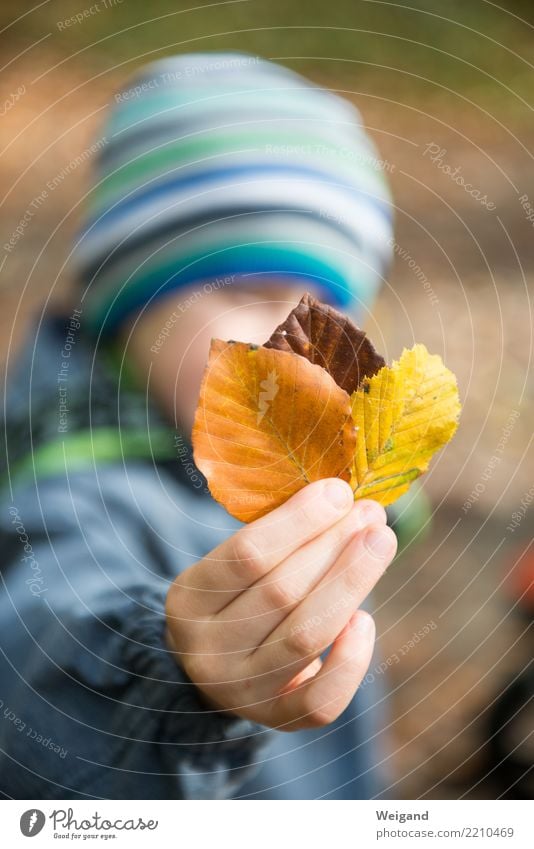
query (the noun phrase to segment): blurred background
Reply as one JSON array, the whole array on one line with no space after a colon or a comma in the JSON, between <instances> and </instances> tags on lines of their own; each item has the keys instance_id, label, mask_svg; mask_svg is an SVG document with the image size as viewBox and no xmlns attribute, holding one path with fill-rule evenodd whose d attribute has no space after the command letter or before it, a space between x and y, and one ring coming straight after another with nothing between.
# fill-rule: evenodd
<instances>
[{"instance_id":1,"label":"blurred background","mask_svg":"<svg viewBox=\"0 0 534 849\"><path fill-rule=\"evenodd\" d=\"M431 526L405 543L374 599L380 649L370 671L384 680L389 691L389 751L383 755L390 775L388 795L398 798L491 798L532 794L534 739L532 654L534 473L533 453L534 385L532 378L532 296L534 292L534 8L529 0L502 3L450 0L332 0L230 0L216 4L178 0L45 0L36 4L3 0L0 10L1 78L0 206L2 238L0 254L0 341L2 362L14 356L31 316L51 302L59 306L68 297L70 268L66 261L88 183L92 144L114 93L137 66L169 53L205 50L241 50L281 62L354 100L379 148L393 190L396 213L395 263L367 330L390 361L417 340L439 354L458 376L464 408L458 435L434 462L424 484L432 510ZM3 246L26 217L23 234L10 252Z\"/></svg>"}]
</instances>

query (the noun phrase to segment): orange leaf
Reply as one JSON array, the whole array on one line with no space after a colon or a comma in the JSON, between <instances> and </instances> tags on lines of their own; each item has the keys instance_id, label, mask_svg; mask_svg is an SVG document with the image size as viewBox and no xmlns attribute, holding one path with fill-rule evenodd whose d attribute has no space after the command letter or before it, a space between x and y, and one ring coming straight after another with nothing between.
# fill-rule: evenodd
<instances>
[{"instance_id":1,"label":"orange leaf","mask_svg":"<svg viewBox=\"0 0 534 849\"><path fill-rule=\"evenodd\" d=\"M323 368L294 353L236 342L212 340L209 362L204 375L193 431L195 463L207 478L212 495L236 518L248 522L260 517L279 505L308 483L325 477L340 477L348 481L356 440L349 397Z\"/></svg>"}]
</instances>

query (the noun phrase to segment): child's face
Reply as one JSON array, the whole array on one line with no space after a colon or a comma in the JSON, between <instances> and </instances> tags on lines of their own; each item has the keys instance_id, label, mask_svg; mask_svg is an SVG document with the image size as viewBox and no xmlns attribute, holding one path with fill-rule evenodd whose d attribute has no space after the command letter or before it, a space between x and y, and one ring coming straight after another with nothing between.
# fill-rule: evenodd
<instances>
[{"instance_id":1,"label":"child's face","mask_svg":"<svg viewBox=\"0 0 534 849\"><path fill-rule=\"evenodd\" d=\"M148 381L152 395L168 417L189 433L193 422L203 371L207 361L211 338L229 339L260 344L268 339L275 328L298 302L304 293L296 286L280 280L267 287L256 283L246 290L243 286L221 285L219 289L201 285L185 290L179 290L162 299L125 328L125 341L128 356L137 368L143 381ZM305 284L305 288L313 294L313 288Z\"/></svg>"}]
</instances>

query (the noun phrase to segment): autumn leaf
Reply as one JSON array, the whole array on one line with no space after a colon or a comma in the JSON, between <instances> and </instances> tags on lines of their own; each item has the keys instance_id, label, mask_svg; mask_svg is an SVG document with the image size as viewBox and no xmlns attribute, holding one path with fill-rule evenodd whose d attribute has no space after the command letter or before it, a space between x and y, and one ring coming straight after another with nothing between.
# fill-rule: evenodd
<instances>
[{"instance_id":1,"label":"autumn leaf","mask_svg":"<svg viewBox=\"0 0 534 849\"><path fill-rule=\"evenodd\" d=\"M349 396L324 369L293 353L236 342L212 340L208 365L203 380L193 431L195 463L207 478L212 495L235 517L247 522L258 518L284 502L307 483L326 477L340 477L348 481L356 440Z\"/></svg>"},{"instance_id":2,"label":"autumn leaf","mask_svg":"<svg viewBox=\"0 0 534 849\"><path fill-rule=\"evenodd\" d=\"M340 313L306 295L264 346L213 340L192 432L195 461L207 479L211 493L234 516L244 521L253 521L278 506L306 484L325 477L339 477L350 482L356 499L372 498L385 505L391 504L426 470L432 455L446 444L456 430L460 407L456 380L437 355L430 355L422 344L404 351L398 362L387 367L364 334Z\"/></svg>"},{"instance_id":3,"label":"autumn leaf","mask_svg":"<svg viewBox=\"0 0 534 849\"><path fill-rule=\"evenodd\" d=\"M373 376L364 380L362 386L351 396L352 414L357 430L356 445L351 480L356 499L372 498L384 505L392 503L409 488L411 482L425 471L433 454L447 443L455 432L460 409L456 379L437 355L430 355L424 345L419 344L403 352L399 360L390 367L386 366Z\"/></svg>"},{"instance_id":4,"label":"autumn leaf","mask_svg":"<svg viewBox=\"0 0 534 849\"><path fill-rule=\"evenodd\" d=\"M318 301L306 292L297 306L286 319L272 334L265 347L291 351L323 367L340 387L350 394L357 389L363 379L374 374L385 365L385 361L376 351L364 332L355 326L349 318L333 308Z\"/></svg>"}]
</instances>

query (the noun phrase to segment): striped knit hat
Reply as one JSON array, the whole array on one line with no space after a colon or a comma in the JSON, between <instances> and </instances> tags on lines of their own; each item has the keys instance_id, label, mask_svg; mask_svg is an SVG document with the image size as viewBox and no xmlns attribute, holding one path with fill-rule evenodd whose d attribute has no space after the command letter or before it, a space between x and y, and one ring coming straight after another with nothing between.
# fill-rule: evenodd
<instances>
[{"instance_id":1,"label":"striped knit hat","mask_svg":"<svg viewBox=\"0 0 534 849\"><path fill-rule=\"evenodd\" d=\"M302 293L311 281L324 299L345 307L355 304L361 309L372 302L390 258L391 200L376 150L362 128L359 114L350 103L283 67L253 56L237 53L206 53L171 57L149 65L118 94L105 131L87 220L74 253L83 289L82 303L85 317L94 332L111 333L124 318L168 292L222 276L241 286L274 277L294 280Z\"/></svg>"}]
</instances>

